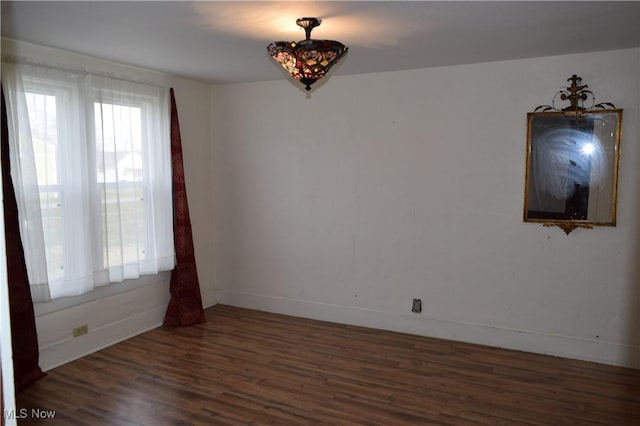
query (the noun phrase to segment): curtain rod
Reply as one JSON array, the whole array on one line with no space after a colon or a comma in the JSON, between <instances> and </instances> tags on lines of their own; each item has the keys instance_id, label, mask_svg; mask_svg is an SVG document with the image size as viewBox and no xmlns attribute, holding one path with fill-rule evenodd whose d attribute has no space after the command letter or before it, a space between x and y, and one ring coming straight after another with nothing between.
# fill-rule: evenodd
<instances>
[{"instance_id":1,"label":"curtain rod","mask_svg":"<svg viewBox=\"0 0 640 426\"><path fill-rule=\"evenodd\" d=\"M21 65L37 66L45 68L87 76L93 75L99 77L104 77L132 83L143 84L167 90L169 85L164 85L148 80L139 80L116 73L100 71L91 71L86 68L69 66L55 65L41 61L13 55L8 55L2 54L2 62L11 63ZM140 70L143 72L153 72L151 71Z\"/></svg>"}]
</instances>

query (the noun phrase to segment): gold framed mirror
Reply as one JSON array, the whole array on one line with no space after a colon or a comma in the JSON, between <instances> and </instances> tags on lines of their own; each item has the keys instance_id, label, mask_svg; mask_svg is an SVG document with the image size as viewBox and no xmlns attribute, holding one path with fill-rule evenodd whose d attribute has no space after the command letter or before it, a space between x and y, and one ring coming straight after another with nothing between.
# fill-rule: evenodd
<instances>
[{"instance_id":1,"label":"gold framed mirror","mask_svg":"<svg viewBox=\"0 0 640 426\"><path fill-rule=\"evenodd\" d=\"M594 104L591 108L584 108L583 102L594 95L583 86L580 78L575 75L568 80L573 84L557 94L563 100L568 100L572 105L559 111L553 106L542 106L527 114L527 134L524 215L524 222L539 222L546 226L558 226L568 234L576 228L591 228L595 226L616 226L617 188L620 150L622 111L609 103Z\"/></svg>"}]
</instances>

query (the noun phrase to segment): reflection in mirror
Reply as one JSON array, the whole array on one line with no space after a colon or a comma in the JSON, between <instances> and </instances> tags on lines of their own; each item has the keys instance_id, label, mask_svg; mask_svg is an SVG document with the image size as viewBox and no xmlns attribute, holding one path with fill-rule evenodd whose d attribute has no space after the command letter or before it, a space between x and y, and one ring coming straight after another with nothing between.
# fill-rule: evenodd
<instances>
[{"instance_id":1,"label":"reflection in mirror","mask_svg":"<svg viewBox=\"0 0 640 426\"><path fill-rule=\"evenodd\" d=\"M577 220L602 223L607 222L614 222L615 169L617 158L618 112L599 112L570 116L559 113L542 113L530 115L530 176L528 184L528 202L526 214L527 219Z\"/></svg>"},{"instance_id":2,"label":"reflection in mirror","mask_svg":"<svg viewBox=\"0 0 640 426\"><path fill-rule=\"evenodd\" d=\"M564 92L559 92L561 99L570 101L572 105L560 111L550 106L538 107L546 112L528 113L527 148L524 218L524 222L540 222L547 226L560 226L567 234L577 227L589 228L596 226L615 226L616 218L617 184L622 111L607 103L595 105L598 109L587 110L577 103L594 95L580 84L580 78L574 75L570 80L574 83Z\"/></svg>"}]
</instances>

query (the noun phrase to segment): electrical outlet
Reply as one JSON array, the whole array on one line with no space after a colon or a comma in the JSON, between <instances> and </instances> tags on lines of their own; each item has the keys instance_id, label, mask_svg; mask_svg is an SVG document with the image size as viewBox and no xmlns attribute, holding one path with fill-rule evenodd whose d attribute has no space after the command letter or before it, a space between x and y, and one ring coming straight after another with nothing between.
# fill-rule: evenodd
<instances>
[{"instance_id":1,"label":"electrical outlet","mask_svg":"<svg viewBox=\"0 0 640 426\"><path fill-rule=\"evenodd\" d=\"M413 299L412 308L412 312L417 313L421 313L422 311L422 304L421 299Z\"/></svg>"},{"instance_id":2,"label":"electrical outlet","mask_svg":"<svg viewBox=\"0 0 640 426\"><path fill-rule=\"evenodd\" d=\"M87 324L73 328L73 336L74 338L77 337L84 335L88 333L88 325Z\"/></svg>"}]
</instances>

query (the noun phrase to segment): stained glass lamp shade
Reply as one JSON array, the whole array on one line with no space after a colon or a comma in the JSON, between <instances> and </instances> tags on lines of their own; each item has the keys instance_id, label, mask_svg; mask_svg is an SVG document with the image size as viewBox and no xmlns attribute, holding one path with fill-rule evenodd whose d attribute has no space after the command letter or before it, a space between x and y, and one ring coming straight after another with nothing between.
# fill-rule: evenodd
<instances>
[{"instance_id":1,"label":"stained glass lamp shade","mask_svg":"<svg viewBox=\"0 0 640 426\"><path fill-rule=\"evenodd\" d=\"M306 39L298 42L290 41L280 41L272 43L268 46L268 51L272 58L278 63L295 79L304 84L307 91L311 90L311 85L324 76L348 51L348 47L337 41L331 40L315 40L310 38L311 32L313 28L320 25L321 20L314 18L298 18L295 23L305 30Z\"/></svg>"}]
</instances>

